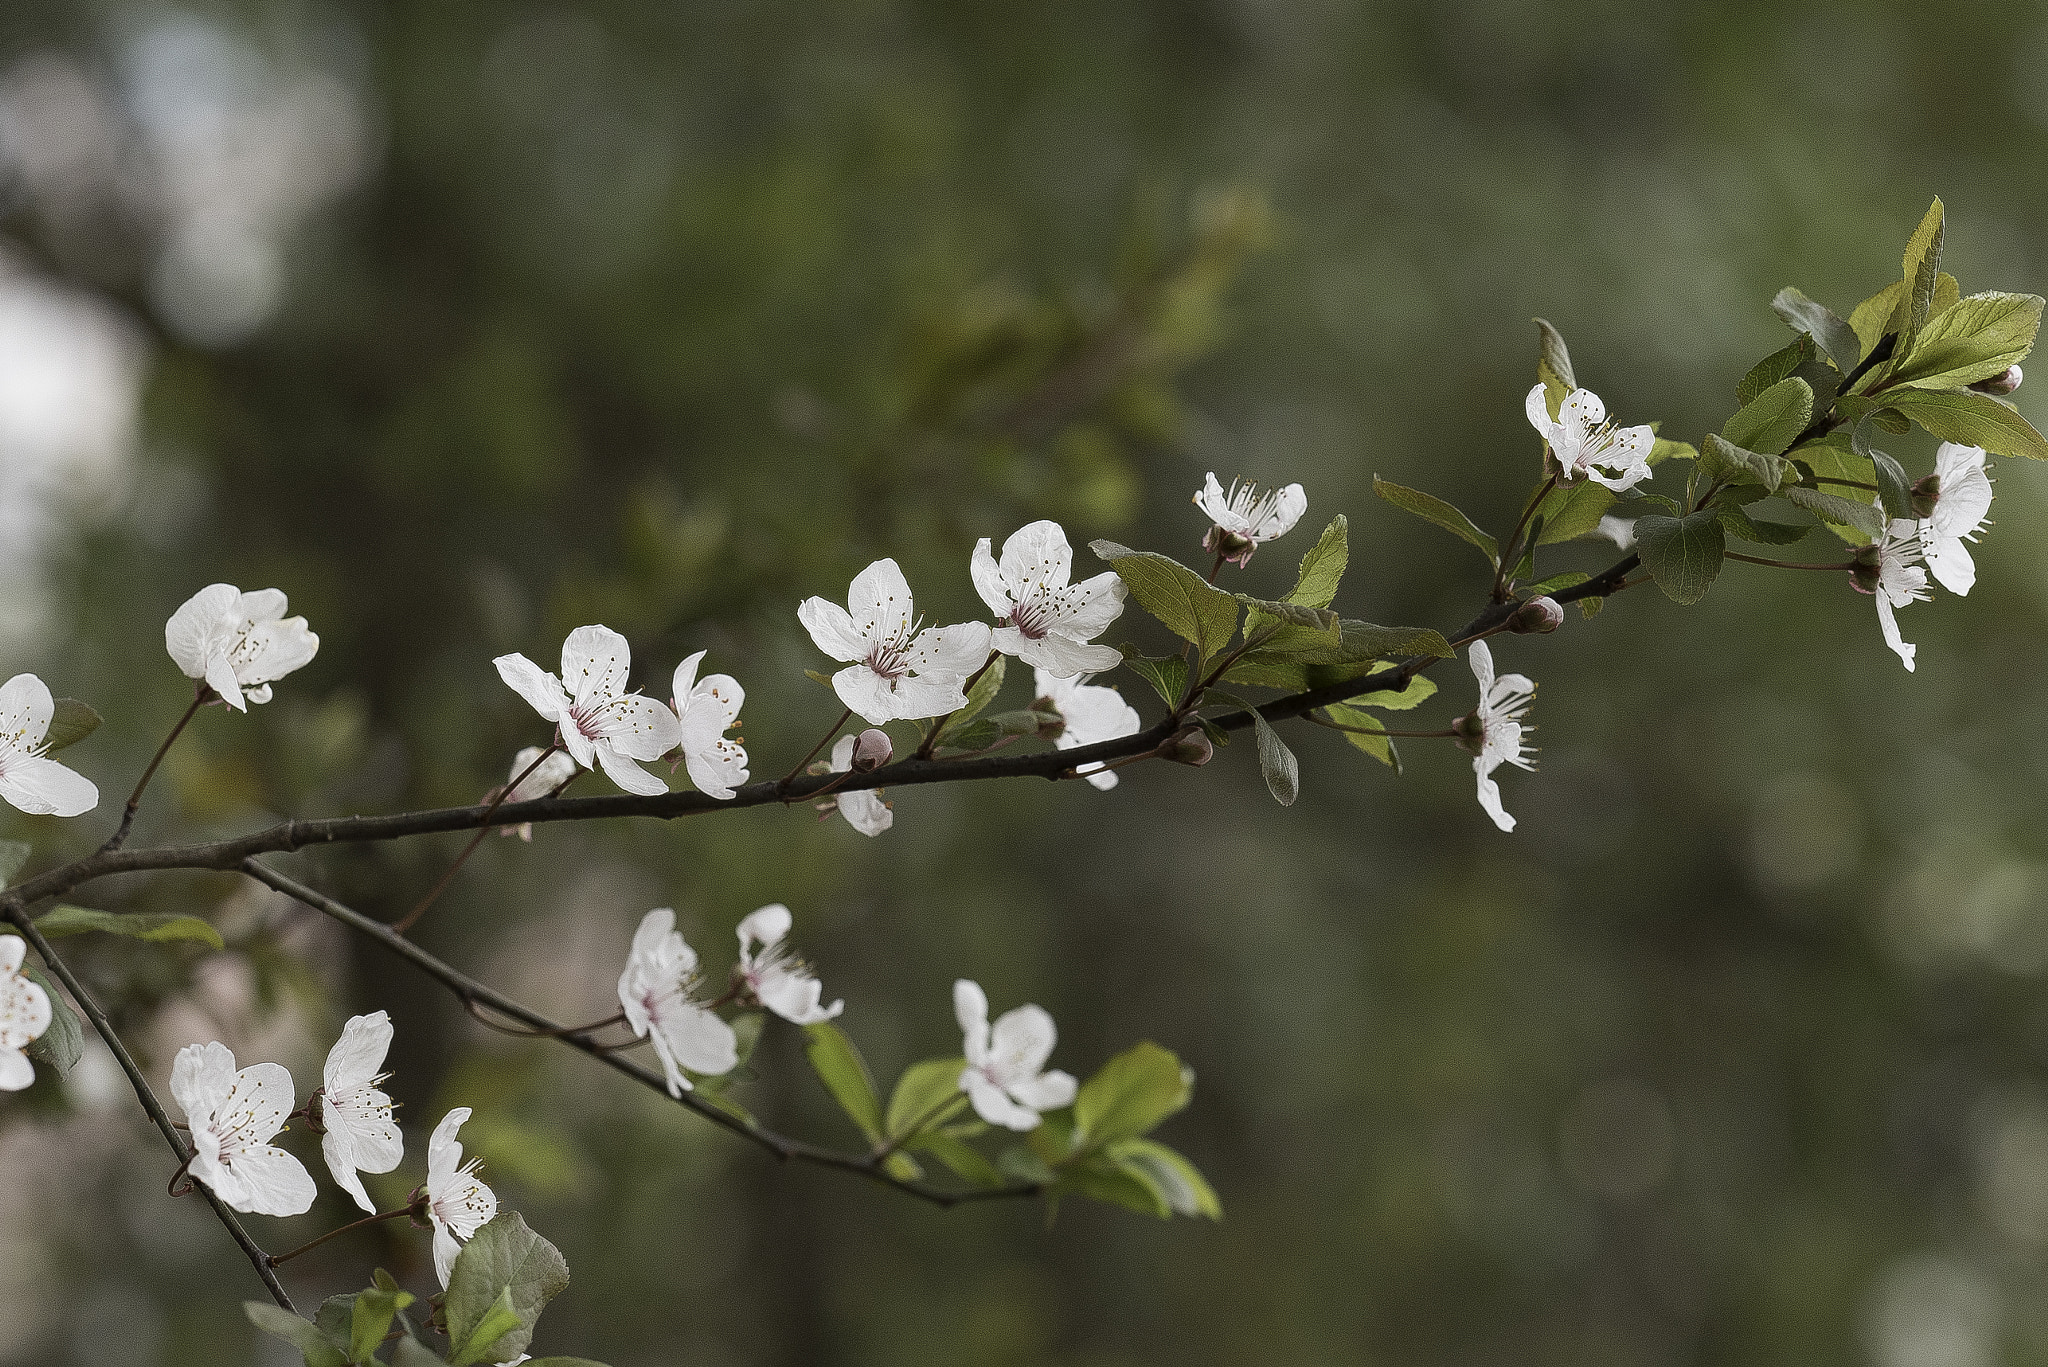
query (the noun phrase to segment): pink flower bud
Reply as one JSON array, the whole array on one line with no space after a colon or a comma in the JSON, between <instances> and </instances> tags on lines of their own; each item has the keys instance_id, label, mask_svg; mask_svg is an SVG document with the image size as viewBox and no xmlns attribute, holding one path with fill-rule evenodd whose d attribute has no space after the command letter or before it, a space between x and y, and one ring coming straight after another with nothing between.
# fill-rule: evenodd
<instances>
[{"instance_id":1,"label":"pink flower bud","mask_svg":"<svg viewBox=\"0 0 2048 1367\"><path fill-rule=\"evenodd\" d=\"M2023 372L2021 367L2015 363L2000 374L1977 382L1968 387L1975 391L1995 395L2008 395L2020 388L2023 378Z\"/></svg>"},{"instance_id":2,"label":"pink flower bud","mask_svg":"<svg viewBox=\"0 0 2048 1367\"><path fill-rule=\"evenodd\" d=\"M1509 620L1509 631L1519 634L1545 634L1556 631L1564 622L1563 608L1549 596L1540 596L1523 603Z\"/></svg>"},{"instance_id":3,"label":"pink flower bud","mask_svg":"<svg viewBox=\"0 0 2048 1367\"><path fill-rule=\"evenodd\" d=\"M893 754L892 742L885 732L877 728L869 728L859 734L853 750L850 767L853 773L868 773L889 762Z\"/></svg>"},{"instance_id":4,"label":"pink flower bud","mask_svg":"<svg viewBox=\"0 0 2048 1367\"><path fill-rule=\"evenodd\" d=\"M1214 757L1214 746L1205 732L1198 728L1182 733L1160 749L1160 756L1173 762L1199 767L1206 764Z\"/></svg>"}]
</instances>

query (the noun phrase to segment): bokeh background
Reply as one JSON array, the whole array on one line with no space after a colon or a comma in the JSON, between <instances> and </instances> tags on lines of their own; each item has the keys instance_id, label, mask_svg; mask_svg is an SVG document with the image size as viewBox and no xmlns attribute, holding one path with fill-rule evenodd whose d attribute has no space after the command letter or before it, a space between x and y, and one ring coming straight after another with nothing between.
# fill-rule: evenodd
<instances>
[{"instance_id":1,"label":"bokeh background","mask_svg":"<svg viewBox=\"0 0 2048 1367\"><path fill-rule=\"evenodd\" d=\"M1964 291L2048 284L2048 9L2036 4L1745 4L933 3L9 0L0 44L0 651L108 718L68 759L102 784L102 812L70 824L0 816L46 862L91 848L188 691L159 648L162 619L203 583L282 586L323 637L320 658L247 717L209 711L171 756L137 833L148 842L245 830L276 817L472 802L542 730L487 663L504 650L551 661L567 628L600 619L629 634L650 692L690 650L742 679L756 774L781 773L835 715L792 609L891 553L939 621L978 614L965 569L973 540L1038 518L1195 558L1203 524L1186 501L1206 470L1307 485L1310 519L1236 581L1274 592L1329 514L1352 519L1347 615L1451 627L1485 592L1477 556L1371 497L1374 472L1510 521L1538 457L1521 412L1542 313L1619 416L1689 439L1720 424L1741 371L1787 338L1766 303L1787 282L1845 310L1895 276L1903 238L1938 193ZM417 1182L426 1124L461 1103L499 1194L562 1247L575 1273L535 1347L632 1364L1765 1364L1971 1367L2048 1361L2048 843L2038 818L2048 767L2048 473L2005 462L1976 592L1903 612L1921 666L1906 675L1846 581L1731 566L1704 604L1682 611L1645 588L1496 655L1540 680L1541 772L1503 779L1516 833L1491 828L1455 749L1413 741L1400 778L1325 733L1297 727L1303 798L1279 810L1241 744L1203 771L1138 767L1114 793L1050 783L904 791L882 839L781 809L491 841L420 932L430 948L565 1019L602 1016L634 923L667 903L719 973L740 915L781 899L878 1072L958 1049L947 993L956 974L1054 1011L1070 1071L1152 1037L1198 1070L1196 1104L1160 1132L1212 1176L1228 1218L1164 1223L1084 1204L935 1211L837 1175L785 1168L575 1055L487 1035L405 967L258 889L191 873L96 884L80 901L208 915L232 950L68 942L159 1077L178 1045L217 1036L308 1079L347 1013L388 1007L412 1153L384 1199ZM29 1364L292 1362L240 1317L257 1284L202 1206L163 1197L168 1161L101 1052L0 1105L0 1361ZM283 861L375 915L408 907L461 843L444 837ZM740 1096L785 1128L856 1143L777 1028ZM301 1300L359 1286L376 1263L427 1290L425 1241L390 1227L291 1266ZM308 1218L255 1225L278 1248L346 1217L332 1194ZM1420 725L1469 707L1470 677L1454 665ZM1601 547L1574 545L1545 564L1597 569Z\"/></svg>"}]
</instances>

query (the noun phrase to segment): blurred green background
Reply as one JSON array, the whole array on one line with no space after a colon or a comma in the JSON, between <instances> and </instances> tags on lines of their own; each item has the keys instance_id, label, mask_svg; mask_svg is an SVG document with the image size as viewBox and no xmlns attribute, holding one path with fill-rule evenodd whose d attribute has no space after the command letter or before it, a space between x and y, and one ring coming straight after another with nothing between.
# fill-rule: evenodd
<instances>
[{"instance_id":1,"label":"blurred green background","mask_svg":"<svg viewBox=\"0 0 2048 1367\"><path fill-rule=\"evenodd\" d=\"M102 811L73 823L0 817L45 862L91 848L189 693L159 647L164 617L208 581L284 588L324 640L319 658L246 718L210 710L179 745L139 824L144 842L243 831L273 818L473 802L543 730L487 663L509 649L551 663L569 626L601 620L629 634L649 692L693 649L743 681L756 777L782 773L835 715L793 607L894 554L937 621L975 615L968 551L1034 517L1195 559L1204 524L1186 501L1207 470L1307 485L1310 518L1235 582L1272 593L1331 513L1352 519L1346 615L1449 628L1484 597L1484 565L1462 545L1372 499L1373 473L1449 496L1498 529L1536 476L1537 445L1522 416L1540 312L1617 415L1689 440L1720 424L1742 370L1787 338L1766 302L1789 282L1843 310L1895 277L1904 236L1940 193L1962 288L2039 291L2048 275L2048 8L2033 4L1207 3L369 3L10 0L0 43L0 647L108 721L67 758L102 784ZM1847 1364L1959 1367L2048 1362L2048 843L2036 815L2048 769L2048 473L2005 462L1976 592L1903 612L1921 666L1906 675L1845 580L1732 566L1700 607L1681 611L1646 588L1495 656L1540 680L1541 772L1503 777L1513 836L1480 813L1462 753L1413 741L1399 779L1326 733L1295 727L1304 796L1279 810L1241 744L1203 771L1139 766L1117 791L1027 783L898 792L896 829L873 841L796 808L493 840L420 932L428 947L565 1020L603 1016L634 924L665 903L719 974L739 916L779 899L878 1072L956 1049L951 979L1053 1011L1070 1072L1152 1037L1198 1070L1195 1106L1160 1132L1211 1175L1228 1218L1164 1224L1105 1207L929 1209L845 1177L785 1168L575 1055L489 1036L405 967L258 889L191 873L99 883L82 902L208 914L232 951L69 941L158 1077L179 1045L217 1036L310 1079L347 1013L389 1008L409 1162L372 1190L393 1201L420 1177L427 1125L458 1103L500 1196L561 1246L576 1274L534 1346L632 1364ZM0 1361L28 1364L289 1362L240 1317L257 1283L201 1205L164 1198L168 1158L99 1054L0 1107ZM461 845L442 837L280 861L373 914L399 915ZM857 1143L803 1067L796 1031L772 1028L741 1096L786 1129ZM389 1267L417 1291L432 1284L424 1237L389 1226L290 1267L302 1304ZM331 1189L311 1217L254 1225L281 1248L346 1217ZM1462 664L1418 721L1439 726L1471 703ZM1613 552L1562 546L1547 568L1599 568Z\"/></svg>"}]
</instances>

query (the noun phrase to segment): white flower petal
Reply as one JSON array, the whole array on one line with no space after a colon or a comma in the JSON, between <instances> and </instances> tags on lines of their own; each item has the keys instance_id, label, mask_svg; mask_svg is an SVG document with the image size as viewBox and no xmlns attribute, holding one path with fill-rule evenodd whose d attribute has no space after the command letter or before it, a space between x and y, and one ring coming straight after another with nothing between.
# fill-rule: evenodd
<instances>
[{"instance_id":1,"label":"white flower petal","mask_svg":"<svg viewBox=\"0 0 2048 1367\"><path fill-rule=\"evenodd\" d=\"M376 1206L371 1200L358 1174L351 1134L346 1129L330 1125L321 1141L322 1157L335 1183L354 1200L365 1213L376 1214Z\"/></svg>"},{"instance_id":2,"label":"white flower petal","mask_svg":"<svg viewBox=\"0 0 2048 1367\"><path fill-rule=\"evenodd\" d=\"M853 664L833 675L832 682L835 693L846 707L872 725L878 726L892 720L907 719L908 714L900 712L900 706L893 683L864 664Z\"/></svg>"},{"instance_id":3,"label":"white flower petal","mask_svg":"<svg viewBox=\"0 0 2048 1367\"><path fill-rule=\"evenodd\" d=\"M1072 1104L1077 1094L1078 1084L1074 1077L1060 1070L1052 1070L1022 1082L1010 1085L1008 1090L1014 1098L1024 1105L1040 1112L1057 1109Z\"/></svg>"},{"instance_id":4,"label":"white flower petal","mask_svg":"<svg viewBox=\"0 0 2048 1367\"><path fill-rule=\"evenodd\" d=\"M366 1083L380 1071L395 1034L388 1012L380 1010L374 1013L354 1016L348 1020L341 1035L330 1050L324 1063L322 1079L323 1087L330 1092Z\"/></svg>"},{"instance_id":5,"label":"white flower petal","mask_svg":"<svg viewBox=\"0 0 2048 1367\"><path fill-rule=\"evenodd\" d=\"M594 740L608 745L624 757L644 761L654 760L674 749L680 739L681 723L673 710L656 700L637 693L615 698L604 705L587 723Z\"/></svg>"},{"instance_id":6,"label":"white flower petal","mask_svg":"<svg viewBox=\"0 0 2048 1367\"><path fill-rule=\"evenodd\" d=\"M33 1065L26 1055L15 1048L0 1046L0 1091L17 1091L25 1089L33 1083L35 1074Z\"/></svg>"},{"instance_id":7,"label":"white flower petal","mask_svg":"<svg viewBox=\"0 0 2048 1367\"><path fill-rule=\"evenodd\" d=\"M1057 1033L1050 1013L1035 1005L1028 1004L1011 1010L996 1019L991 1031L988 1067L1005 1087L1038 1076L1054 1047Z\"/></svg>"},{"instance_id":8,"label":"white flower petal","mask_svg":"<svg viewBox=\"0 0 2048 1367\"><path fill-rule=\"evenodd\" d=\"M848 662L862 659L867 655L870 645L845 609L821 597L813 597L804 601L798 608L799 620L809 633L817 647L830 658Z\"/></svg>"},{"instance_id":9,"label":"white flower petal","mask_svg":"<svg viewBox=\"0 0 2048 1367\"><path fill-rule=\"evenodd\" d=\"M166 623L165 636L167 653L186 676L196 680L206 678L217 648L225 650L230 622L238 616L242 594L234 585L217 583L202 589L178 608Z\"/></svg>"},{"instance_id":10,"label":"white flower petal","mask_svg":"<svg viewBox=\"0 0 2048 1367\"><path fill-rule=\"evenodd\" d=\"M738 924L736 931L743 955L751 958L755 944L765 948L775 945L788 936L793 923L793 915L784 904L769 904L751 913Z\"/></svg>"},{"instance_id":11,"label":"white flower petal","mask_svg":"<svg viewBox=\"0 0 2048 1367\"><path fill-rule=\"evenodd\" d=\"M976 1069L970 1067L961 1075L961 1086L968 1094L972 1107L980 1118L990 1124L1020 1132L1035 1129L1041 1121L1036 1111L1011 1099L1007 1093Z\"/></svg>"},{"instance_id":12,"label":"white flower petal","mask_svg":"<svg viewBox=\"0 0 2048 1367\"><path fill-rule=\"evenodd\" d=\"M990 1032L987 999L983 990L973 980L961 979L954 984L953 997L957 1022L964 1035L963 1052L970 1065L978 1069L988 1060Z\"/></svg>"},{"instance_id":13,"label":"white flower petal","mask_svg":"<svg viewBox=\"0 0 2048 1367\"><path fill-rule=\"evenodd\" d=\"M912 622L913 602L909 586L900 568L891 557L871 563L855 577L850 586L847 607L856 629L865 642L872 643L901 636ZM837 658L859 658L854 655Z\"/></svg>"},{"instance_id":14,"label":"white flower petal","mask_svg":"<svg viewBox=\"0 0 2048 1367\"><path fill-rule=\"evenodd\" d=\"M232 1162L233 1171L243 1184L243 1193L239 1201L230 1201L225 1195L221 1198L234 1208L246 1212L281 1217L303 1214L311 1208L318 1193L314 1179L299 1159L282 1149L267 1145L243 1149Z\"/></svg>"},{"instance_id":15,"label":"white flower petal","mask_svg":"<svg viewBox=\"0 0 2048 1367\"><path fill-rule=\"evenodd\" d=\"M175 1057L168 1087L192 1127L200 1127L228 1096L234 1085L237 1072L233 1053L222 1043L212 1042L185 1046Z\"/></svg>"},{"instance_id":16,"label":"white flower petal","mask_svg":"<svg viewBox=\"0 0 2048 1367\"><path fill-rule=\"evenodd\" d=\"M876 790L855 790L840 793L837 797L837 809L851 827L860 833L871 837L878 836L893 826L893 811Z\"/></svg>"},{"instance_id":17,"label":"white flower petal","mask_svg":"<svg viewBox=\"0 0 2048 1367\"><path fill-rule=\"evenodd\" d=\"M1067 586L1071 576L1072 551L1063 528L1055 521L1043 519L1019 528L1006 540L1001 554L1000 569L1003 578L1017 596L1032 588L1058 589Z\"/></svg>"},{"instance_id":18,"label":"white flower petal","mask_svg":"<svg viewBox=\"0 0 2048 1367\"><path fill-rule=\"evenodd\" d=\"M54 713L54 700L47 686L34 674L20 673L0 685L0 755L10 751L26 755L42 744Z\"/></svg>"},{"instance_id":19,"label":"white flower petal","mask_svg":"<svg viewBox=\"0 0 2048 1367\"><path fill-rule=\"evenodd\" d=\"M1552 438L1553 424L1548 405L1545 385L1538 381L1525 397L1525 413L1531 425L1548 441Z\"/></svg>"},{"instance_id":20,"label":"white flower petal","mask_svg":"<svg viewBox=\"0 0 2048 1367\"><path fill-rule=\"evenodd\" d=\"M609 741L600 741L594 744L595 754L604 772L619 787L629 793L642 796L654 796L667 793L669 789L663 779L640 768L634 760L620 754Z\"/></svg>"},{"instance_id":21,"label":"white flower petal","mask_svg":"<svg viewBox=\"0 0 2048 1367\"><path fill-rule=\"evenodd\" d=\"M0 797L24 812L34 815L77 816L94 809L100 798L95 784L59 762L43 757L7 759L0 769Z\"/></svg>"},{"instance_id":22,"label":"white flower petal","mask_svg":"<svg viewBox=\"0 0 2048 1367\"><path fill-rule=\"evenodd\" d=\"M493 662L503 681L530 704L543 719L560 724L567 716L572 703L560 681L519 652L495 658Z\"/></svg>"},{"instance_id":23,"label":"white flower petal","mask_svg":"<svg viewBox=\"0 0 2048 1367\"><path fill-rule=\"evenodd\" d=\"M993 614L1000 618L1007 616L1014 606L1014 597L1008 584L991 551L991 540L985 537L978 540L970 559L970 574L977 592Z\"/></svg>"},{"instance_id":24,"label":"white flower petal","mask_svg":"<svg viewBox=\"0 0 2048 1367\"><path fill-rule=\"evenodd\" d=\"M442 1119L431 1134L428 1145L428 1170L430 1176L453 1174L461 1165L462 1147L457 1137L458 1130L472 1115L471 1107L452 1108Z\"/></svg>"}]
</instances>

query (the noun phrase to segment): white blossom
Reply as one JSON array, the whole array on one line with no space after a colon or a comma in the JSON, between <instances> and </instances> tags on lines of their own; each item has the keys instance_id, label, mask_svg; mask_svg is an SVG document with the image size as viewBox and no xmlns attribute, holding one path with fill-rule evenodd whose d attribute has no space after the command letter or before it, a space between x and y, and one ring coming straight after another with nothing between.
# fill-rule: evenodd
<instances>
[{"instance_id":1,"label":"white blossom","mask_svg":"<svg viewBox=\"0 0 2048 1367\"><path fill-rule=\"evenodd\" d=\"M1966 596L1975 582L1975 565L1965 543L1974 540L1985 524L1993 496L1992 483L1985 464L1986 454L1983 448L1944 441L1936 454L1937 500L1929 515L1918 523L1920 542L1928 571L1946 590Z\"/></svg>"},{"instance_id":2,"label":"white blossom","mask_svg":"<svg viewBox=\"0 0 2048 1367\"><path fill-rule=\"evenodd\" d=\"M1068 675L1114 669L1124 661L1121 652L1111 646L1089 642L1119 616L1128 590L1119 575L1110 570L1077 584L1070 584L1072 552L1064 530L1054 521L1040 520L1019 529L1004 542L1000 562L992 555L990 538L979 539L971 559L971 574L977 591L999 620L992 637L995 650L1053 672Z\"/></svg>"},{"instance_id":3,"label":"white blossom","mask_svg":"<svg viewBox=\"0 0 2048 1367\"><path fill-rule=\"evenodd\" d=\"M657 908L646 914L635 933L628 961L618 983L618 996L627 1021L637 1037L650 1039L664 1068L670 1095L677 1098L692 1086L683 1069L703 1075L721 1075L737 1065L737 1041L729 1024L693 999L692 992L697 980L697 955L674 928L675 914L671 908Z\"/></svg>"},{"instance_id":4,"label":"white blossom","mask_svg":"<svg viewBox=\"0 0 2048 1367\"><path fill-rule=\"evenodd\" d=\"M98 803L98 790L92 782L60 762L47 757L45 739L54 714L55 702L47 686L36 675L23 673L0 685L0 797L27 814L38 815L76 816L92 810Z\"/></svg>"},{"instance_id":5,"label":"white blossom","mask_svg":"<svg viewBox=\"0 0 2048 1367\"><path fill-rule=\"evenodd\" d=\"M378 1087L389 1075L380 1071L395 1033L387 1011L352 1017L325 1059L322 1087L316 1094L322 1137L322 1155L334 1179L366 1213L376 1211L357 1172L382 1173L392 1171L403 1158L403 1140L393 1117L393 1100Z\"/></svg>"},{"instance_id":6,"label":"white blossom","mask_svg":"<svg viewBox=\"0 0 2048 1367\"><path fill-rule=\"evenodd\" d=\"M1049 700L1064 721L1064 727L1053 743L1060 749L1076 748L1135 734L1142 728L1138 712L1113 688L1087 684L1087 675L1063 676L1040 669L1034 671L1035 698ZM1098 762L1076 770L1098 789L1106 791L1117 786L1118 775Z\"/></svg>"},{"instance_id":7,"label":"white blossom","mask_svg":"<svg viewBox=\"0 0 2048 1367\"><path fill-rule=\"evenodd\" d=\"M228 705L246 712L248 703L265 704L272 696L270 683L300 669L314 658L320 642L302 617L285 618L287 595L275 588L246 593L231 584L217 583L202 589L181 605L165 625L166 651L185 675L208 684Z\"/></svg>"},{"instance_id":8,"label":"white blossom","mask_svg":"<svg viewBox=\"0 0 2048 1367\"><path fill-rule=\"evenodd\" d=\"M1306 498L1301 484L1295 483L1262 493L1253 483L1234 480L1227 494L1213 472L1206 474L1204 487L1192 499L1214 524L1202 543L1205 549L1243 567L1259 545L1277 538L1292 530L1306 510Z\"/></svg>"},{"instance_id":9,"label":"white blossom","mask_svg":"<svg viewBox=\"0 0 2048 1367\"><path fill-rule=\"evenodd\" d=\"M45 990L20 971L27 947L21 936L0 937L0 1091L19 1091L29 1086L34 1080L34 1067L23 1050L47 1031L53 1020L52 1005Z\"/></svg>"},{"instance_id":10,"label":"white blossom","mask_svg":"<svg viewBox=\"0 0 2048 1367\"><path fill-rule=\"evenodd\" d=\"M560 678L541 669L522 654L514 653L493 660L502 679L531 704L544 719L556 723L560 742L576 762L584 768L600 767L622 789L642 796L665 794L668 785L635 762L655 760L676 746L681 726L674 712L656 700L625 691L630 668L630 648L624 637L602 624L578 627L567 636L562 649Z\"/></svg>"},{"instance_id":11,"label":"white blossom","mask_svg":"<svg viewBox=\"0 0 2048 1367\"><path fill-rule=\"evenodd\" d=\"M991 629L981 621L920 629L913 617L913 601L907 582L893 558L869 564L851 583L846 609L815 595L800 606L798 616L821 651L850 665L833 676L833 688L843 703L871 725L942 716L965 706L964 680L987 661L991 648Z\"/></svg>"},{"instance_id":12,"label":"white blossom","mask_svg":"<svg viewBox=\"0 0 2048 1367\"><path fill-rule=\"evenodd\" d=\"M821 810L828 812L834 807L857 832L873 837L891 828L893 821L893 810L878 789L858 789L838 792L821 804ZM843 735L836 741L830 755L829 773L845 773L851 770L858 741L854 735Z\"/></svg>"},{"instance_id":13,"label":"white blossom","mask_svg":"<svg viewBox=\"0 0 2048 1367\"><path fill-rule=\"evenodd\" d=\"M1885 643L1897 654L1909 672L1915 671L1916 646L1903 640L1894 611L1913 602L1929 600L1928 573L1921 563L1923 552L1918 523L1897 518L1890 523L1886 533L1868 552L1876 557L1872 569L1851 577L1857 588L1873 595Z\"/></svg>"},{"instance_id":14,"label":"white blossom","mask_svg":"<svg viewBox=\"0 0 2048 1367\"><path fill-rule=\"evenodd\" d=\"M508 772L509 791L504 793L504 802L509 803L535 800L552 795L579 772L579 766L567 752L561 749L544 750L537 746L527 746L517 753ZM499 835L506 836L517 834L522 841L531 842L532 823L522 823L500 828ZM496 796L499 790L493 790L486 800Z\"/></svg>"},{"instance_id":15,"label":"white blossom","mask_svg":"<svg viewBox=\"0 0 2048 1367\"><path fill-rule=\"evenodd\" d=\"M1612 541L1618 549L1625 551L1633 550L1635 546L1635 518L1623 517L1612 514L1603 514L1592 533Z\"/></svg>"},{"instance_id":16,"label":"white blossom","mask_svg":"<svg viewBox=\"0 0 2048 1367\"><path fill-rule=\"evenodd\" d=\"M836 1000L828 1007L821 1006L822 988L809 965L795 955L787 940L793 917L785 905L771 903L746 916L737 927L741 955L735 971L762 1006L794 1024L807 1025L835 1018L843 1011L844 1000Z\"/></svg>"},{"instance_id":17,"label":"white blossom","mask_svg":"<svg viewBox=\"0 0 2048 1367\"><path fill-rule=\"evenodd\" d=\"M672 702L680 723L680 743L684 765L696 789L718 800L731 800L736 787L745 783L749 776L747 752L738 740L725 738L725 732L737 726L746 691L728 674L715 674L698 681L695 673L706 652L700 651L686 658L674 671Z\"/></svg>"},{"instance_id":18,"label":"white blossom","mask_svg":"<svg viewBox=\"0 0 2048 1367\"><path fill-rule=\"evenodd\" d=\"M433 1229L432 1247L436 1273L445 1289L461 1246L497 1214L497 1199L493 1191L474 1175L481 1160L473 1157L466 1165L462 1161L462 1146L456 1137L459 1128L472 1116L471 1107L458 1107L449 1111L431 1134L428 1151L428 1174L424 1189L426 1212Z\"/></svg>"},{"instance_id":19,"label":"white blossom","mask_svg":"<svg viewBox=\"0 0 2048 1367\"><path fill-rule=\"evenodd\" d=\"M1655 445L1655 433L1648 424L1618 429L1608 422L1604 402L1589 389L1573 389L1561 404L1557 419L1550 418L1544 384L1538 383L1527 395L1525 405L1528 420L1547 441L1560 467L1560 478L1567 483L1582 475L1620 494L1653 473L1647 460Z\"/></svg>"},{"instance_id":20,"label":"white blossom","mask_svg":"<svg viewBox=\"0 0 2048 1367\"><path fill-rule=\"evenodd\" d=\"M961 979L954 984L956 1019L963 1032L966 1067L958 1080L977 1114L986 1122L1016 1131L1029 1131L1039 1124L1041 1112L1071 1104L1077 1092L1076 1079L1061 1070L1042 1071L1057 1039L1051 1015L1036 1005L1025 1005L1004 1013L990 1026L986 995L975 981Z\"/></svg>"},{"instance_id":21,"label":"white blossom","mask_svg":"<svg viewBox=\"0 0 2048 1367\"><path fill-rule=\"evenodd\" d=\"M317 1193L314 1181L299 1159L271 1143L295 1108L293 1079L282 1065L268 1061L237 1070L233 1053L220 1042L185 1046L174 1059L169 1090L186 1115L194 1154L188 1170L192 1178L207 1185L226 1205L238 1211L278 1216L300 1215L311 1207Z\"/></svg>"},{"instance_id":22,"label":"white blossom","mask_svg":"<svg viewBox=\"0 0 2048 1367\"><path fill-rule=\"evenodd\" d=\"M1468 647L1468 661L1478 683L1480 702L1466 723L1479 734L1460 740L1473 752L1479 802L1501 831L1513 831L1517 820L1504 809L1493 773L1503 762L1533 771L1532 750L1523 743L1525 728L1522 721L1537 685L1519 673L1496 677L1489 647L1480 639Z\"/></svg>"}]
</instances>

